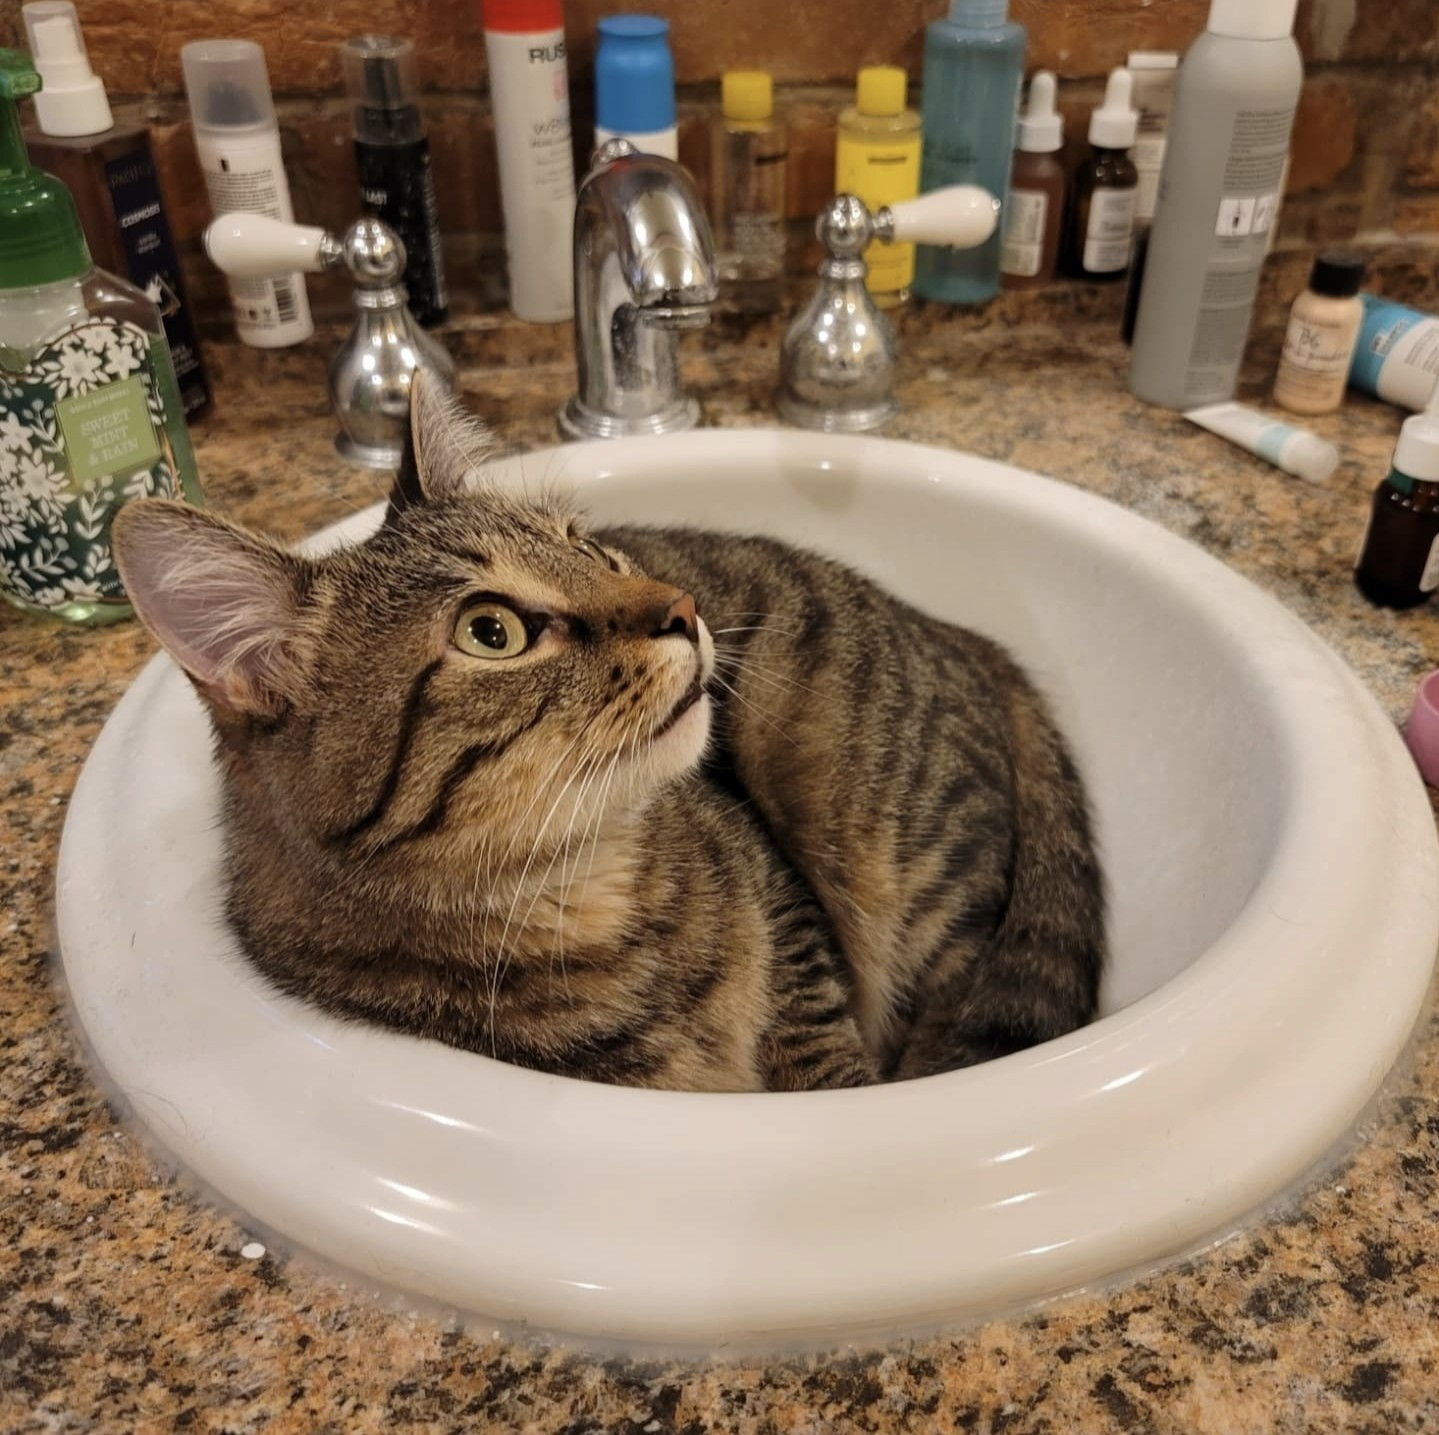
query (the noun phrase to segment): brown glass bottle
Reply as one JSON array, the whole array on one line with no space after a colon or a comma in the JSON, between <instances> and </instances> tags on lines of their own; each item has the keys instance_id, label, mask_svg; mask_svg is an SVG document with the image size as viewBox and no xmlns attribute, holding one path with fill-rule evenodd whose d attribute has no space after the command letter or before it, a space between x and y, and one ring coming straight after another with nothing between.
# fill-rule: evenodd
<instances>
[{"instance_id":1,"label":"brown glass bottle","mask_svg":"<svg viewBox=\"0 0 1439 1435\"><path fill-rule=\"evenodd\" d=\"M1093 145L1091 155L1075 171L1068 213L1063 265L1069 276L1096 282L1116 282L1126 275L1131 257L1133 214L1138 185L1138 170L1126 151Z\"/></svg>"},{"instance_id":2,"label":"brown glass bottle","mask_svg":"<svg viewBox=\"0 0 1439 1435\"><path fill-rule=\"evenodd\" d=\"M1370 516L1355 569L1355 584L1369 601L1379 606L1398 609L1411 608L1427 600L1439 583L1439 481L1416 480L1396 469L1375 489Z\"/></svg>"},{"instance_id":3,"label":"brown glass bottle","mask_svg":"<svg viewBox=\"0 0 1439 1435\"><path fill-rule=\"evenodd\" d=\"M158 184L148 129L116 126L97 134L68 137L31 132L25 138L32 164L59 179L72 194L96 267L125 277L148 294L160 311L187 420L193 420L210 406L211 392L191 314L186 304L182 274Z\"/></svg>"}]
</instances>

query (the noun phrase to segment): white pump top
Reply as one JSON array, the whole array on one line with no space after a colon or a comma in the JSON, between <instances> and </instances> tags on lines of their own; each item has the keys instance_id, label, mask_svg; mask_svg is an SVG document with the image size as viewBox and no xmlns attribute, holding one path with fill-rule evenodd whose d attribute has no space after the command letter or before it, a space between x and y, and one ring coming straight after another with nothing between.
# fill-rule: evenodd
<instances>
[{"instance_id":1,"label":"white pump top","mask_svg":"<svg viewBox=\"0 0 1439 1435\"><path fill-rule=\"evenodd\" d=\"M1424 411L1405 420L1393 456L1393 469L1414 479L1429 482L1439 481L1439 382L1435 387Z\"/></svg>"},{"instance_id":2,"label":"white pump top","mask_svg":"<svg viewBox=\"0 0 1439 1435\"><path fill-rule=\"evenodd\" d=\"M1017 125L1017 147L1020 151L1043 153L1059 151L1063 140L1063 118L1056 110L1057 81L1053 71L1038 71L1030 82L1026 110L1020 115Z\"/></svg>"},{"instance_id":3,"label":"white pump top","mask_svg":"<svg viewBox=\"0 0 1439 1435\"><path fill-rule=\"evenodd\" d=\"M1230 38L1265 40L1283 39L1292 33L1298 0L1212 0L1206 26L1208 32Z\"/></svg>"},{"instance_id":4,"label":"white pump top","mask_svg":"<svg viewBox=\"0 0 1439 1435\"><path fill-rule=\"evenodd\" d=\"M1134 145L1138 129L1138 114L1131 104L1132 77L1127 69L1121 67L1112 70L1108 78L1103 104L1091 114L1088 136L1091 145L1114 149L1128 149Z\"/></svg>"},{"instance_id":5,"label":"white pump top","mask_svg":"<svg viewBox=\"0 0 1439 1435\"><path fill-rule=\"evenodd\" d=\"M72 0L40 0L22 7L31 53L44 86L34 97L36 119L41 133L59 137L77 137L103 133L113 127L113 117L102 81L92 71Z\"/></svg>"}]
</instances>

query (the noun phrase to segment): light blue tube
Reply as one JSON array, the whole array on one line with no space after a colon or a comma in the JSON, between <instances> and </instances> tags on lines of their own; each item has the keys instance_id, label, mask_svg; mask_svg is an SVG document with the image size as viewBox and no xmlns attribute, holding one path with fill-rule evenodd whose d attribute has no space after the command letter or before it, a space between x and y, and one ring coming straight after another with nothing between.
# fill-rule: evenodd
<instances>
[{"instance_id":1,"label":"light blue tube","mask_svg":"<svg viewBox=\"0 0 1439 1435\"><path fill-rule=\"evenodd\" d=\"M1349 376L1349 385L1393 404L1417 412L1425 408L1439 378L1439 319L1398 303L1367 294L1360 295L1365 310Z\"/></svg>"}]
</instances>

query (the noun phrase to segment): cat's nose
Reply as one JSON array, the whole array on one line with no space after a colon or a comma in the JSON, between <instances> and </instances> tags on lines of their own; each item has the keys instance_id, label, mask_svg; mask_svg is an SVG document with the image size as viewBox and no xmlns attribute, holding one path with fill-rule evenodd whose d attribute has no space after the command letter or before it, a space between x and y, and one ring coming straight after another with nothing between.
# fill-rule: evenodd
<instances>
[{"instance_id":1,"label":"cat's nose","mask_svg":"<svg viewBox=\"0 0 1439 1435\"><path fill-rule=\"evenodd\" d=\"M677 635L685 637L692 644L698 644L698 622L694 598L688 593L681 593L666 608L652 635L658 637Z\"/></svg>"}]
</instances>

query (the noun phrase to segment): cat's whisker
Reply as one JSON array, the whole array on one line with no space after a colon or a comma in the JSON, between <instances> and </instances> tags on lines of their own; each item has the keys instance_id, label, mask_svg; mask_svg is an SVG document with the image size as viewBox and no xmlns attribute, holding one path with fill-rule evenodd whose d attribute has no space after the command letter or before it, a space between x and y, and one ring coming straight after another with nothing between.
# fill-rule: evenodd
<instances>
[{"instance_id":1,"label":"cat's whisker","mask_svg":"<svg viewBox=\"0 0 1439 1435\"><path fill-rule=\"evenodd\" d=\"M777 723L754 704L748 701L729 683L719 676L717 672L711 678L727 691L748 710L786 741L797 747L798 742Z\"/></svg>"},{"instance_id":2,"label":"cat's whisker","mask_svg":"<svg viewBox=\"0 0 1439 1435\"><path fill-rule=\"evenodd\" d=\"M727 652L722 655L716 650L716 665L724 664L726 670L762 681L789 691L802 691L823 701L823 696L815 689L750 658Z\"/></svg>"},{"instance_id":3,"label":"cat's whisker","mask_svg":"<svg viewBox=\"0 0 1439 1435\"><path fill-rule=\"evenodd\" d=\"M584 763L576 766L550 806L532 844L530 852L515 884L515 889L498 946L498 968L495 979L495 993L514 954L507 949L509 936L524 888L525 882L540 850L541 842L564 796L584 768ZM493 1002L490 1016L493 1022Z\"/></svg>"}]
</instances>

